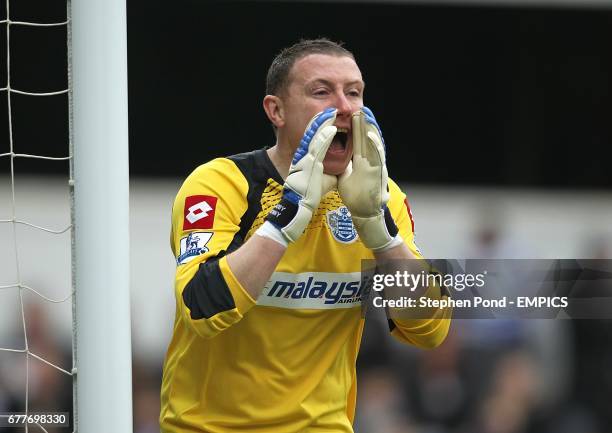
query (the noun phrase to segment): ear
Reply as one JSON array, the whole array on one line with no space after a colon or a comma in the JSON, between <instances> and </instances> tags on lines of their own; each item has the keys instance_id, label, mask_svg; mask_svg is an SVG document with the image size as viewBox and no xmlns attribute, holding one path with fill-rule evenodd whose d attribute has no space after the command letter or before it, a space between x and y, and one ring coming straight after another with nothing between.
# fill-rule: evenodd
<instances>
[{"instance_id":1,"label":"ear","mask_svg":"<svg viewBox=\"0 0 612 433\"><path fill-rule=\"evenodd\" d=\"M274 95L266 95L263 100L263 107L266 114L271 123L277 128L283 127L285 123L283 101L278 97Z\"/></svg>"}]
</instances>

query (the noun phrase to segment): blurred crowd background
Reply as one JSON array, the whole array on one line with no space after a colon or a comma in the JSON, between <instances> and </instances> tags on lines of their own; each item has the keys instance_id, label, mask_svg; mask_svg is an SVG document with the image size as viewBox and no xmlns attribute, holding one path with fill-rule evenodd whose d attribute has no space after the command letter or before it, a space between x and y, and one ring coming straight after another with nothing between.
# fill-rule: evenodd
<instances>
[{"instance_id":1,"label":"blurred crowd background","mask_svg":"<svg viewBox=\"0 0 612 433\"><path fill-rule=\"evenodd\" d=\"M447 341L436 350L424 351L403 345L393 339L379 310L369 309L358 365L358 404L355 430L359 433L612 433L610 402L612 398L612 320L454 320ZM586 191L578 193L538 190L427 187L403 185L411 200L419 246L429 258L590 258L609 259L612 242L612 193ZM133 375L135 433L158 432L159 392L163 357L170 338L174 314L173 275L174 264L168 243L170 206L181 179L137 179L131 186L131 247ZM47 296L59 300L69 293L70 275L69 235L43 235L33 228L17 227L21 280ZM68 371L71 367L71 305L45 303L36 295L24 290L25 320L29 350ZM56 228L69 220L68 201L65 178L17 176L17 205L20 217ZM29 358L29 409L69 411L71 407L71 377L37 360ZM0 412L24 408L25 388L25 354L0 352ZM0 290L0 347L20 349L25 345L18 289ZM13 244L3 242L0 248L1 275L10 280L16 277ZM8 178L1 177L0 202L9 202ZM1 225L3 239L13 240L11 231ZM573 211L561 213L567 202L573 203ZM38 211L41 206L49 210L41 217Z\"/></svg>"},{"instance_id":2,"label":"blurred crowd background","mask_svg":"<svg viewBox=\"0 0 612 433\"><path fill-rule=\"evenodd\" d=\"M366 100L381 123L389 149L389 173L407 192L415 220L417 243L427 258L612 258L612 178L606 153L612 138L610 78L612 74L612 1L472 2L368 2L182 1L173 3L130 0L128 6L131 201L130 208L134 432L158 432L160 371L174 321L173 262L169 247L170 207L182 180L193 168L211 158L272 145L272 132L261 109L266 69L277 51L303 37L325 36L342 41L355 53L367 83ZM428 352L398 344L388 333L386 321L374 309L368 316L359 360L356 433L612 433L612 320L455 320L445 344ZM70 233L55 235L24 226L0 223L0 348L23 350L27 339L28 350L64 370L71 371L71 308L68 302L48 303L31 291L2 286L19 280L50 298L60 300L70 294ZM54 230L70 224L67 162L18 159L14 161L15 202L12 197L9 158L0 157L0 220L16 217ZM33 98L13 93L10 126L5 91L0 94L0 154L7 152L11 138L16 152L62 157L68 153L67 96ZM0 351L0 412L24 411L26 391L29 411L72 411L72 377L48 364L18 352ZM66 88L66 27L11 27L11 84L17 89L42 92ZM51 22L65 20L65 0L14 0L9 2L13 20ZM6 40L0 42L0 89L6 81Z\"/></svg>"}]
</instances>

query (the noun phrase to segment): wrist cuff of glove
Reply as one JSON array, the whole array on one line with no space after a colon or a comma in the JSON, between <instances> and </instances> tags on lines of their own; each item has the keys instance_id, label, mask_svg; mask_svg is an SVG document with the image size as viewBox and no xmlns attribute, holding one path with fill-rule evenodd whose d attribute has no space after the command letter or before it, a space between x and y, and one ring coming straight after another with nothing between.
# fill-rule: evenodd
<instances>
[{"instance_id":1,"label":"wrist cuff of glove","mask_svg":"<svg viewBox=\"0 0 612 433\"><path fill-rule=\"evenodd\" d=\"M285 247L288 247L289 242L282 233L280 229L274 225L269 221L265 221L263 225L259 227L255 233L260 236L265 237L274 241Z\"/></svg>"},{"instance_id":2,"label":"wrist cuff of glove","mask_svg":"<svg viewBox=\"0 0 612 433\"><path fill-rule=\"evenodd\" d=\"M404 243L404 241L401 235L397 234L394 238L392 238L390 242L380 248L373 248L372 251L376 253L378 253L383 252L398 246Z\"/></svg>"},{"instance_id":3,"label":"wrist cuff of glove","mask_svg":"<svg viewBox=\"0 0 612 433\"><path fill-rule=\"evenodd\" d=\"M282 234L288 242L295 242L302 234L309 222L312 216L312 212L304 206L299 205L299 201L296 200L297 195L291 191L284 194L281 200L268 214L265 219L279 229Z\"/></svg>"},{"instance_id":4,"label":"wrist cuff of glove","mask_svg":"<svg viewBox=\"0 0 612 433\"><path fill-rule=\"evenodd\" d=\"M352 216L353 222L364 245L375 252L380 252L394 247L404 242L398 233L398 229L390 213L389 209L385 206L384 210L380 214L373 217L363 218Z\"/></svg>"}]
</instances>

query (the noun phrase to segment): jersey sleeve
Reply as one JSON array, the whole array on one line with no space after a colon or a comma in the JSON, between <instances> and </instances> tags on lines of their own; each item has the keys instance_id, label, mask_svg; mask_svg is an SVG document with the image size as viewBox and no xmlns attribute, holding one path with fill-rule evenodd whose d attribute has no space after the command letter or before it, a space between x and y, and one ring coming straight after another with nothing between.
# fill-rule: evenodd
<instances>
[{"instance_id":1,"label":"jersey sleeve","mask_svg":"<svg viewBox=\"0 0 612 433\"><path fill-rule=\"evenodd\" d=\"M409 319L398 319L396 314L393 319L389 319L389 325L393 336L402 342L414 345L423 348L432 348L438 346L445 338L449 331L452 308L439 309L435 308L427 318ZM388 205L390 211L398 228L399 233L410 250L418 259L425 259L415 242L414 221L406 196L395 182L389 179L390 199ZM423 295L437 300L448 295L438 285L431 285Z\"/></svg>"},{"instance_id":2,"label":"jersey sleeve","mask_svg":"<svg viewBox=\"0 0 612 433\"><path fill-rule=\"evenodd\" d=\"M241 217L247 209L248 182L234 163L230 159L220 158L198 167L185 181L176 196L172 213L171 248L176 259L175 290L177 313L200 337L210 338L239 321L255 303L233 274L227 263L225 255L238 248L242 242L239 235Z\"/></svg>"}]
</instances>

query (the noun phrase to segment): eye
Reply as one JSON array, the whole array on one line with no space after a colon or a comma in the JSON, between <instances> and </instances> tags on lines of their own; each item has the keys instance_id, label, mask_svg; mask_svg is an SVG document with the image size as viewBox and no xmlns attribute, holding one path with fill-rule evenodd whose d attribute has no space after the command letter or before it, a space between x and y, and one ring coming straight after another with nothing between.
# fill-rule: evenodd
<instances>
[{"instance_id":1,"label":"eye","mask_svg":"<svg viewBox=\"0 0 612 433\"><path fill-rule=\"evenodd\" d=\"M361 92L360 91L356 89L353 89L348 92L349 95L355 97L359 97L361 96Z\"/></svg>"},{"instance_id":2,"label":"eye","mask_svg":"<svg viewBox=\"0 0 612 433\"><path fill-rule=\"evenodd\" d=\"M315 89L313 92L314 95L317 96L324 96L328 94L329 93L327 89L322 88L320 89Z\"/></svg>"}]
</instances>

